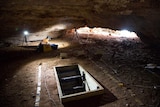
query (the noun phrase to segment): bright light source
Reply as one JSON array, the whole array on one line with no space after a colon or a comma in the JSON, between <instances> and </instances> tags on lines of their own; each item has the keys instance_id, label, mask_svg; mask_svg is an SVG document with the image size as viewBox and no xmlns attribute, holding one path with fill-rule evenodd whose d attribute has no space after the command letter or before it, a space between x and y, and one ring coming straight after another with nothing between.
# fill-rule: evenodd
<instances>
[{"instance_id":1,"label":"bright light source","mask_svg":"<svg viewBox=\"0 0 160 107\"><path fill-rule=\"evenodd\" d=\"M137 38L137 37L136 33L128 31L129 30L122 30L120 31L120 35L121 37L132 38Z\"/></svg>"},{"instance_id":2,"label":"bright light source","mask_svg":"<svg viewBox=\"0 0 160 107\"><path fill-rule=\"evenodd\" d=\"M82 28L78 28L78 30L77 30L79 34L81 34L85 35L85 33L87 37L89 33L90 34L94 34L92 36L93 39L97 34L97 37L101 35L101 38L103 36L107 38L107 37L112 38L122 38L120 39L125 38L135 39L138 38L137 34L135 32L131 32L127 30L115 30L104 28L97 27L99 28L95 27L95 28L84 27L80 27Z\"/></svg>"},{"instance_id":3,"label":"bright light source","mask_svg":"<svg viewBox=\"0 0 160 107\"><path fill-rule=\"evenodd\" d=\"M26 37L29 33L28 31L27 31L25 31L23 32Z\"/></svg>"},{"instance_id":4,"label":"bright light source","mask_svg":"<svg viewBox=\"0 0 160 107\"><path fill-rule=\"evenodd\" d=\"M131 32L127 30L121 30L121 35L122 37L126 37L130 36L130 34Z\"/></svg>"}]
</instances>

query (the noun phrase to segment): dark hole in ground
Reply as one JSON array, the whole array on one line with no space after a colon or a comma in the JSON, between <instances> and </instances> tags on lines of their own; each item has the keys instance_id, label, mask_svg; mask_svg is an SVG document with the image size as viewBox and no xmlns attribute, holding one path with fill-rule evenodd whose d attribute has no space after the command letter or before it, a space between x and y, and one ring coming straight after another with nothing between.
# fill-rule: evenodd
<instances>
[{"instance_id":1,"label":"dark hole in ground","mask_svg":"<svg viewBox=\"0 0 160 107\"><path fill-rule=\"evenodd\" d=\"M98 107L109 103L113 102L117 100L117 97L106 88L104 88L104 94L100 95L87 98L79 100L77 100L69 102L63 104L64 106L65 107Z\"/></svg>"}]
</instances>

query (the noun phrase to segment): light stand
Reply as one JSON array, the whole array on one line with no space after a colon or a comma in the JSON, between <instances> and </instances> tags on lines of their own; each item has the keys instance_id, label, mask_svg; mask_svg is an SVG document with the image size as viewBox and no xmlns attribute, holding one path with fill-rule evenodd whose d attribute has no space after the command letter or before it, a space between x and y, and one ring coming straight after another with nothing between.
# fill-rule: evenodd
<instances>
[{"instance_id":1,"label":"light stand","mask_svg":"<svg viewBox=\"0 0 160 107\"><path fill-rule=\"evenodd\" d=\"M29 32L28 31L24 31L23 34L24 34L23 43L25 43L27 46L28 44L27 36L29 35ZM23 47L23 44L22 45Z\"/></svg>"}]
</instances>

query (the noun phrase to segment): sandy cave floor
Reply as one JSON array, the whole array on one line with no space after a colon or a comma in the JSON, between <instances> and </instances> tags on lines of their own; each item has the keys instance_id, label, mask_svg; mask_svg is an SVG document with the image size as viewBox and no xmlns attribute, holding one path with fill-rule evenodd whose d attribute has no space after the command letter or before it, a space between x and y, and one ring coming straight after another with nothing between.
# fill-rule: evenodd
<instances>
[{"instance_id":1,"label":"sandy cave floor","mask_svg":"<svg viewBox=\"0 0 160 107\"><path fill-rule=\"evenodd\" d=\"M143 68L149 63L160 64L159 52L158 50L147 46L139 40L131 40L122 38L122 40L118 42L116 38L108 39L100 39L93 38L89 39L83 38L84 39L75 40L70 36L66 35L66 36L56 39L49 41L52 43L61 43L58 45L62 48L48 52L40 53L35 52L36 48L35 46L39 44L39 42L29 42L27 46L20 47L18 46L2 48L0 52L1 58L0 64L1 68L0 72L1 74L0 78L1 82L0 95L0 106L7 107L33 107L35 101L37 84L38 68L39 64L42 63L42 79L41 77L42 86L40 100L40 107L79 107L96 107L100 106L109 107L160 107L160 75L156 72L149 72ZM64 104L61 104L58 95L53 66L64 65L70 64L80 64L104 86L105 90L105 94L97 98L93 98L87 99L80 101L76 101ZM60 53L67 53L67 57L63 59L60 58Z\"/></svg>"}]
</instances>

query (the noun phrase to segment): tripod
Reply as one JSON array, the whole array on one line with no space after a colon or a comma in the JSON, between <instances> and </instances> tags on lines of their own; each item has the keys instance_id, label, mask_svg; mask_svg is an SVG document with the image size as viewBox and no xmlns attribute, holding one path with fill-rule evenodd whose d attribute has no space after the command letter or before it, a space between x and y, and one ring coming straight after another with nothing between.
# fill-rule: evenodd
<instances>
[{"instance_id":1,"label":"tripod","mask_svg":"<svg viewBox=\"0 0 160 107\"><path fill-rule=\"evenodd\" d=\"M25 35L22 41L22 47L24 44L28 45L27 36Z\"/></svg>"}]
</instances>

